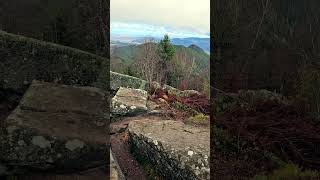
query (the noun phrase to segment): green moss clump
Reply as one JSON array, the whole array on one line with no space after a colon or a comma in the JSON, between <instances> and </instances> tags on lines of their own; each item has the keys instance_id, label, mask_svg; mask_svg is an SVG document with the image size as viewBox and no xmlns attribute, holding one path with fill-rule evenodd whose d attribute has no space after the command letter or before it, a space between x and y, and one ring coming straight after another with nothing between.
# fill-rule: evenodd
<instances>
[{"instance_id":1,"label":"green moss clump","mask_svg":"<svg viewBox=\"0 0 320 180\"><path fill-rule=\"evenodd\" d=\"M204 115L203 113L199 113L194 116L190 117L186 120L187 125L188 124L200 124L207 125L211 122L209 121L210 119L208 115Z\"/></svg>"}]
</instances>

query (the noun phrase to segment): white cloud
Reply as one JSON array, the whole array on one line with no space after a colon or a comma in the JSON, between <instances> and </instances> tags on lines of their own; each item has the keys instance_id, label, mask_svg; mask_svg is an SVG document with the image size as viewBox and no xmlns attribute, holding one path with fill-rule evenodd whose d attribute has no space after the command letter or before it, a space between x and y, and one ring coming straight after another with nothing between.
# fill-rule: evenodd
<instances>
[{"instance_id":1,"label":"white cloud","mask_svg":"<svg viewBox=\"0 0 320 180\"><path fill-rule=\"evenodd\" d=\"M157 27L163 27L167 30L171 28L174 29L186 29L195 32L199 34L208 34L210 30L210 0L111 0L110 5L111 22L118 22L134 24L148 24L153 25ZM151 28L146 26L145 28Z\"/></svg>"}]
</instances>

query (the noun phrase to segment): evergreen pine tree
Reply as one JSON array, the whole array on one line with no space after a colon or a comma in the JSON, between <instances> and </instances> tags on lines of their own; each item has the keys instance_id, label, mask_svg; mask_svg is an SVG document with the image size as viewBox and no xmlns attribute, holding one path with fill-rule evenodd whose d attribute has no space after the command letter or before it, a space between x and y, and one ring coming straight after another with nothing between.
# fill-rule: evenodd
<instances>
[{"instance_id":1,"label":"evergreen pine tree","mask_svg":"<svg viewBox=\"0 0 320 180\"><path fill-rule=\"evenodd\" d=\"M162 40L158 43L157 49L157 53L160 58L160 62L159 66L160 68L160 72L162 72L162 77L160 81L161 85L165 84L168 77L168 73L169 73L168 69L168 65L170 61L173 57L175 53L175 49L170 40L169 36L166 34Z\"/></svg>"}]
</instances>

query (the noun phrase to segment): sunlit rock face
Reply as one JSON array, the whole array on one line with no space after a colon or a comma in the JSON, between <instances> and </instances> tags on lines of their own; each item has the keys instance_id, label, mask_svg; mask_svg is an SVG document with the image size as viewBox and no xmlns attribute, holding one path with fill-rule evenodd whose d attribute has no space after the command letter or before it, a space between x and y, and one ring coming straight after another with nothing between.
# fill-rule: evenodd
<instances>
[{"instance_id":1,"label":"sunlit rock face","mask_svg":"<svg viewBox=\"0 0 320 180\"><path fill-rule=\"evenodd\" d=\"M129 141L136 156L141 158L150 163L159 174L166 179L210 179L210 170L209 166L210 152L210 132L209 128L203 128L190 126L178 121L166 120L151 120L147 118L130 122L128 127L129 133Z\"/></svg>"},{"instance_id":2,"label":"sunlit rock face","mask_svg":"<svg viewBox=\"0 0 320 180\"><path fill-rule=\"evenodd\" d=\"M136 89L126 88L120 87L116 94L112 99L111 112L113 116L115 116L138 115L136 114L147 112L148 108L147 107L147 101L148 95L146 91L140 89Z\"/></svg>"},{"instance_id":3,"label":"sunlit rock face","mask_svg":"<svg viewBox=\"0 0 320 180\"><path fill-rule=\"evenodd\" d=\"M106 164L105 152L107 152L106 145L106 115L107 103L104 91L97 88L89 87L77 87L40 82L34 81L24 95L17 108L1 123L0 130L0 162L2 169L0 173L7 174L23 173L29 169L44 170L49 170L65 172L70 172L94 167Z\"/></svg>"}]
</instances>

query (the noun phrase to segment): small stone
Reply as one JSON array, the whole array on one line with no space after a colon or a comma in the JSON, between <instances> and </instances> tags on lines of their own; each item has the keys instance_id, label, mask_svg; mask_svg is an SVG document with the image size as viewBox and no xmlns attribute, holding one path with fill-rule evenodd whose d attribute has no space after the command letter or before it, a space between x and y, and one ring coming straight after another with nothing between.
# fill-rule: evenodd
<instances>
[{"instance_id":1,"label":"small stone","mask_svg":"<svg viewBox=\"0 0 320 180\"><path fill-rule=\"evenodd\" d=\"M10 134L18 128L15 126L9 126L6 128L8 133Z\"/></svg>"},{"instance_id":2,"label":"small stone","mask_svg":"<svg viewBox=\"0 0 320 180\"><path fill-rule=\"evenodd\" d=\"M169 99L167 95L163 95L162 97L164 100L168 100Z\"/></svg>"},{"instance_id":3,"label":"small stone","mask_svg":"<svg viewBox=\"0 0 320 180\"><path fill-rule=\"evenodd\" d=\"M191 156L195 153L192 151L188 151L188 155Z\"/></svg>"},{"instance_id":4,"label":"small stone","mask_svg":"<svg viewBox=\"0 0 320 180\"><path fill-rule=\"evenodd\" d=\"M50 163L53 163L54 162L52 158L48 158L46 161Z\"/></svg>"},{"instance_id":5,"label":"small stone","mask_svg":"<svg viewBox=\"0 0 320 180\"><path fill-rule=\"evenodd\" d=\"M96 124L98 126L104 126L106 124L103 122L97 121Z\"/></svg>"},{"instance_id":6,"label":"small stone","mask_svg":"<svg viewBox=\"0 0 320 180\"><path fill-rule=\"evenodd\" d=\"M158 145L158 142L155 140L152 142L156 145Z\"/></svg>"},{"instance_id":7,"label":"small stone","mask_svg":"<svg viewBox=\"0 0 320 180\"><path fill-rule=\"evenodd\" d=\"M197 169L195 172L196 175L199 175L200 173L199 169L198 171Z\"/></svg>"},{"instance_id":8,"label":"small stone","mask_svg":"<svg viewBox=\"0 0 320 180\"><path fill-rule=\"evenodd\" d=\"M19 140L18 143L18 145L22 146L26 144L25 143L23 140Z\"/></svg>"},{"instance_id":9,"label":"small stone","mask_svg":"<svg viewBox=\"0 0 320 180\"><path fill-rule=\"evenodd\" d=\"M71 151L76 150L74 149L80 148L80 149L84 147L84 143L81 141L77 139L74 140L70 141L68 141L65 145L65 147Z\"/></svg>"},{"instance_id":10,"label":"small stone","mask_svg":"<svg viewBox=\"0 0 320 180\"><path fill-rule=\"evenodd\" d=\"M158 102L165 103L166 103L166 100L162 98L157 99L160 101Z\"/></svg>"},{"instance_id":11,"label":"small stone","mask_svg":"<svg viewBox=\"0 0 320 180\"><path fill-rule=\"evenodd\" d=\"M34 136L32 139L32 144L33 144L42 148L47 148L47 147L51 148L51 144L50 141L46 140L43 136Z\"/></svg>"}]
</instances>

